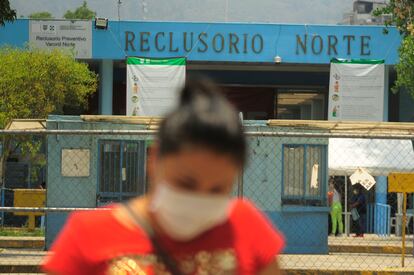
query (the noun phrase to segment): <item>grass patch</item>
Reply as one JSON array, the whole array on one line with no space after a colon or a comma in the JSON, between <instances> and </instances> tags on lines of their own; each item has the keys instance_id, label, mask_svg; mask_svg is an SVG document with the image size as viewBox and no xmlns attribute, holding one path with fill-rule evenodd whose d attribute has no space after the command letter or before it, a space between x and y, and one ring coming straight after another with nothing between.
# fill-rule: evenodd
<instances>
[{"instance_id":1,"label":"grass patch","mask_svg":"<svg viewBox=\"0 0 414 275\"><path fill-rule=\"evenodd\" d=\"M45 235L45 231L38 228L32 231L27 230L29 229L23 228L0 228L0 236L22 237L44 237Z\"/></svg>"}]
</instances>

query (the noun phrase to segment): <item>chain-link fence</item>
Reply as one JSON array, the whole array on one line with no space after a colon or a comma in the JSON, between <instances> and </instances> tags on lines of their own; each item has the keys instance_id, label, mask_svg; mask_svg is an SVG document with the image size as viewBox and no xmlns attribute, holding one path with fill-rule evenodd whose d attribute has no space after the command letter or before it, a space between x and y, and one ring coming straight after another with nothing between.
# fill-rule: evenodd
<instances>
[{"instance_id":1,"label":"chain-link fence","mask_svg":"<svg viewBox=\"0 0 414 275\"><path fill-rule=\"evenodd\" d=\"M402 240L405 239L405 270L414 270L414 197L410 194L414 184L414 164L413 135L327 133L329 132L289 128L247 127L246 133L249 147L247 164L235 184L234 195L250 199L264 211L285 236L287 244L284 254L280 258L282 267L290 272L312 270L339 270L345 272L357 270L396 270L401 267ZM0 131L2 188L1 193L1 245L4 249L0 255L0 266L13 264L36 268L44 255L43 246L49 248L64 223L68 213L74 210L96 208L144 194L148 190L147 163L148 148L156 133L152 130L56 130L34 131ZM392 192L397 186L409 192L406 198L400 193Z\"/></svg>"}]
</instances>

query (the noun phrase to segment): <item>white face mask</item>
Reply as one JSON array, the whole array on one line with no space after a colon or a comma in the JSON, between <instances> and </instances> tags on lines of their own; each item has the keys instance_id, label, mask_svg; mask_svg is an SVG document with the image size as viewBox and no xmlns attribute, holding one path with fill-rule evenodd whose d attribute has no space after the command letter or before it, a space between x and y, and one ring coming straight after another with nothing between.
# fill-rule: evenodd
<instances>
[{"instance_id":1,"label":"white face mask","mask_svg":"<svg viewBox=\"0 0 414 275\"><path fill-rule=\"evenodd\" d=\"M231 200L229 196L223 195L207 195L183 191L178 190L165 183L160 183L156 188L152 202L150 204L150 209L153 212L158 223L167 235L178 241L187 241L192 239L215 226L225 222L229 215Z\"/></svg>"}]
</instances>

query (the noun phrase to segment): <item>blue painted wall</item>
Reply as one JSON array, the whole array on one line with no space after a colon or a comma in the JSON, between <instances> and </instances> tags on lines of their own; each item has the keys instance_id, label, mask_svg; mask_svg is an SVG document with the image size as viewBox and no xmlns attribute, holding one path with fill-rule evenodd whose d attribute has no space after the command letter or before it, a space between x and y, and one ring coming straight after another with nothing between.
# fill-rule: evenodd
<instances>
[{"instance_id":1,"label":"blue painted wall","mask_svg":"<svg viewBox=\"0 0 414 275\"><path fill-rule=\"evenodd\" d=\"M0 46L8 45L11 46L22 47L26 45L29 39L29 20L27 19L21 19L17 20L12 23L6 23L5 26L0 26Z\"/></svg>"},{"instance_id":2,"label":"blue painted wall","mask_svg":"<svg viewBox=\"0 0 414 275\"><path fill-rule=\"evenodd\" d=\"M389 34L385 35L381 26L303 25L228 23L195 23L161 22L111 21L107 30L92 30L92 45L93 59L114 59L123 60L127 56L167 57L180 56L186 56L190 61L261 62L274 62L274 56L279 55L284 63L328 64L332 57L350 58L386 59L386 64L394 64L399 60L397 51L401 37L395 28L391 28ZM28 20L18 20L14 23L0 28L0 45L9 44L22 46L28 41Z\"/></svg>"},{"instance_id":3,"label":"blue painted wall","mask_svg":"<svg viewBox=\"0 0 414 275\"><path fill-rule=\"evenodd\" d=\"M285 254L326 254L329 252L328 241L328 221L330 208L326 207L284 207L282 211L272 212L265 212L284 235L286 242Z\"/></svg>"}]
</instances>

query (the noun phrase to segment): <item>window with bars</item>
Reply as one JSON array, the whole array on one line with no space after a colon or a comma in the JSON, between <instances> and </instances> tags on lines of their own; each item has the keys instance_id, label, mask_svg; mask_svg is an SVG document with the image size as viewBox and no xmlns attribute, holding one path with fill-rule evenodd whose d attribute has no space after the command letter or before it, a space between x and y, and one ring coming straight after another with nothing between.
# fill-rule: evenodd
<instances>
[{"instance_id":1,"label":"window with bars","mask_svg":"<svg viewBox=\"0 0 414 275\"><path fill-rule=\"evenodd\" d=\"M122 201L144 194L147 188L145 171L146 163L146 146L145 141L106 141L99 141L99 168L97 205L104 205L109 203Z\"/></svg>"},{"instance_id":2,"label":"window with bars","mask_svg":"<svg viewBox=\"0 0 414 275\"><path fill-rule=\"evenodd\" d=\"M313 205L317 206L321 205L325 205L326 197L327 160L326 151L327 153L326 145L283 145L283 177L282 200L283 204L306 205Z\"/></svg>"}]
</instances>

